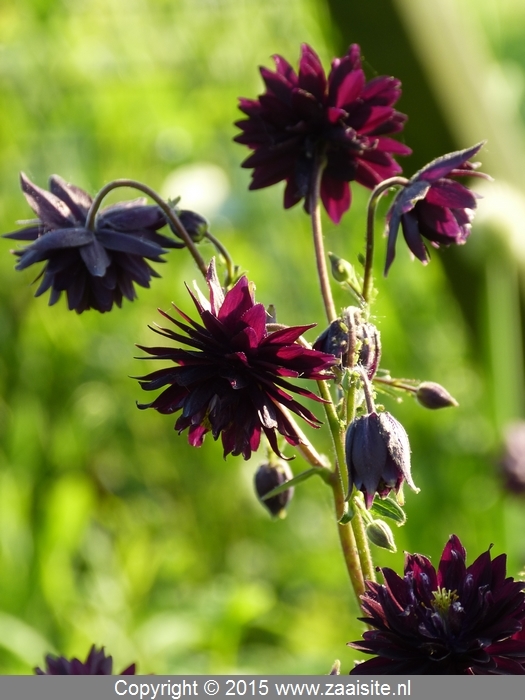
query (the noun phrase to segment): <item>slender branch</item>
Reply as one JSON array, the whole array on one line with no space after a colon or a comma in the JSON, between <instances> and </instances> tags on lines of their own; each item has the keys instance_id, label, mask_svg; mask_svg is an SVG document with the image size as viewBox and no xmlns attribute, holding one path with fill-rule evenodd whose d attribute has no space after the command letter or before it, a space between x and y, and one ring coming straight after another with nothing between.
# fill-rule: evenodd
<instances>
[{"instance_id":1,"label":"slender branch","mask_svg":"<svg viewBox=\"0 0 525 700\"><path fill-rule=\"evenodd\" d=\"M310 194L309 208L310 210L317 269L320 286L328 322L332 322L337 316L331 290L328 271L326 262L321 221L320 204L320 189L322 176L326 161L322 158L318 156L316 166L314 170L313 183Z\"/></svg>"},{"instance_id":2,"label":"slender branch","mask_svg":"<svg viewBox=\"0 0 525 700\"><path fill-rule=\"evenodd\" d=\"M370 304L373 286L373 267L374 245L374 225L376 208L380 198L387 190L394 186L405 186L409 182L406 178L400 177L393 177L383 181L376 186L371 195L369 200L367 214L366 243L364 272L363 289L362 295L366 303Z\"/></svg>"},{"instance_id":3,"label":"slender branch","mask_svg":"<svg viewBox=\"0 0 525 700\"><path fill-rule=\"evenodd\" d=\"M207 275L207 266L204 260L200 254L190 236L171 207L152 189L148 186L132 179L117 179L104 186L97 194L90 207L86 220L85 226L90 230L94 231L95 218L99 208L103 200L110 191L122 187L129 187L140 191L144 193L154 200L180 235L191 254L205 279Z\"/></svg>"}]
</instances>

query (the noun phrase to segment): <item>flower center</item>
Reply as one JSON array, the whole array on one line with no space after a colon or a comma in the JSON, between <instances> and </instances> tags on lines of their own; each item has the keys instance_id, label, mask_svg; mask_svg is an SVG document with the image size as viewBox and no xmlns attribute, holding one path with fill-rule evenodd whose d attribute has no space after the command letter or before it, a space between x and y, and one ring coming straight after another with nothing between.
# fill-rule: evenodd
<instances>
[{"instance_id":1,"label":"flower center","mask_svg":"<svg viewBox=\"0 0 525 700\"><path fill-rule=\"evenodd\" d=\"M442 619L446 618L451 605L459 599L459 597L454 589L454 592L444 588L439 588L433 592L433 599L432 606L435 612L439 614Z\"/></svg>"}]
</instances>

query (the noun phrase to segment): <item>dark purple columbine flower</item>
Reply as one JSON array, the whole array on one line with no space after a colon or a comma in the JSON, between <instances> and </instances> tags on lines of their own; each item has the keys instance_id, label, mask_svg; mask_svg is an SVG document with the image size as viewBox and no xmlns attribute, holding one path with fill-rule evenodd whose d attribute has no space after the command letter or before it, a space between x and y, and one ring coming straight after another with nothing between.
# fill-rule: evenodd
<instances>
[{"instance_id":1,"label":"dark purple columbine flower","mask_svg":"<svg viewBox=\"0 0 525 700\"><path fill-rule=\"evenodd\" d=\"M212 263L208 271L209 303L202 296L198 299L190 292L200 317L200 323L195 322L176 307L177 313L184 319L184 323L160 312L187 336L164 328L151 328L161 335L184 344L190 348L139 347L157 359L173 361L178 366L158 370L140 379L142 388L149 391L167 387L152 403L139 405L140 409L153 408L164 414L180 413L174 428L180 432L189 429L188 439L191 446L201 446L206 433L211 431L214 439L221 437L225 454L242 455L246 460L258 448L262 431L266 435L273 450L281 456L277 442L276 431L285 437L289 444L296 445L301 441L283 408L293 412L316 428L320 422L312 413L292 396L289 391L321 402L316 395L289 382L289 378L324 379L332 376L327 370L338 360L332 355L307 349L294 342L313 325L291 327L269 333L266 329L266 312L263 305L255 303L252 286L244 275L225 296Z\"/></svg>"},{"instance_id":2,"label":"dark purple columbine flower","mask_svg":"<svg viewBox=\"0 0 525 700\"><path fill-rule=\"evenodd\" d=\"M67 293L69 309L81 312L93 308L101 312L110 311L114 303L121 307L123 297L132 300L136 297L134 283L147 288L151 278L159 276L146 261L163 262L161 255L166 252L165 248L176 248L184 245L157 233L167 223L164 214L157 206L146 205L144 198L112 205L100 211L97 217L94 232L84 227L92 199L85 191L67 183L56 174L50 177L50 191L42 190L22 174L21 183L25 197L39 219L29 226L4 236L11 239L34 242L23 249L12 251L19 258L16 269L22 270L35 263L47 261L39 277L43 278L34 296L39 296L51 288L49 304L55 304L63 291Z\"/></svg>"},{"instance_id":3,"label":"dark purple columbine flower","mask_svg":"<svg viewBox=\"0 0 525 700\"><path fill-rule=\"evenodd\" d=\"M411 252L424 264L428 263L429 255L423 239L427 239L435 247L464 244L470 234L472 221L477 202L477 196L466 187L455 180L456 177L477 175L483 177L489 177L483 174L475 172L475 168L479 167L479 163L470 163L469 159L476 155L485 142L481 142L471 148L451 153L436 159L417 172L403 188L397 193L387 214L387 230L388 240L385 270L386 276L395 256L395 247L400 224L405 240Z\"/></svg>"},{"instance_id":4,"label":"dark purple columbine flower","mask_svg":"<svg viewBox=\"0 0 525 700\"><path fill-rule=\"evenodd\" d=\"M58 657L51 655L47 655L45 659L46 663L46 669L35 668L35 675L112 675L113 661L112 656L106 656L103 647L97 650L94 644L84 662L76 658L70 660L63 657ZM135 665L134 663L116 675L135 675Z\"/></svg>"},{"instance_id":5,"label":"dark purple columbine flower","mask_svg":"<svg viewBox=\"0 0 525 700\"><path fill-rule=\"evenodd\" d=\"M372 412L355 419L347 428L345 450L349 481L349 494L354 486L364 494L366 507L370 508L376 494L381 498L385 498L393 490L397 493L405 480L414 491L418 490L411 478L410 447L408 437L402 425L388 412L377 413Z\"/></svg>"},{"instance_id":6,"label":"dark purple columbine flower","mask_svg":"<svg viewBox=\"0 0 525 700\"><path fill-rule=\"evenodd\" d=\"M249 117L235 123L243 131L234 140L253 149L254 153L243 162L242 167L254 169L250 189L259 189L285 180L284 206L289 209L304 198L306 212L310 211L310 197L316 165L319 158L327 159L321 183L321 198L330 218L337 224L350 205L351 191L348 183L353 180L371 189L383 180L402 172L393 155L410 155L411 149L387 136L402 130L406 117L392 107L401 95L400 82L393 77L381 76L367 82L361 66L360 47L353 43L344 57L334 59L328 79L317 55L309 45L302 44L298 75L283 57L275 55L276 72L260 68L267 91L256 100L240 98L240 110Z\"/></svg>"},{"instance_id":7,"label":"dark purple columbine flower","mask_svg":"<svg viewBox=\"0 0 525 700\"><path fill-rule=\"evenodd\" d=\"M367 590L362 597L363 608L367 616L362 620L375 629L364 633L363 640L349 644L356 649L377 656L356 666L350 674L485 675L525 675L525 640L522 633L525 620L525 583L506 576L506 555L500 555L491 561L490 549L477 558L470 566L466 567L466 552L457 536L453 535L446 544L437 571L426 557L418 554L406 555L403 579L388 567L382 569L385 584L367 582Z\"/></svg>"}]
</instances>

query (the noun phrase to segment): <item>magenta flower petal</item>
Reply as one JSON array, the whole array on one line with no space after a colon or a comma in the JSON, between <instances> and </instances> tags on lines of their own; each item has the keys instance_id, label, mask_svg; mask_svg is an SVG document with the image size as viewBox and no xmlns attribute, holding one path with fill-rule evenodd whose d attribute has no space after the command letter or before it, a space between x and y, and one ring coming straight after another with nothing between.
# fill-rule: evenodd
<instances>
[{"instance_id":1,"label":"magenta flower petal","mask_svg":"<svg viewBox=\"0 0 525 700\"><path fill-rule=\"evenodd\" d=\"M248 118L235 123L242 131L234 140L247 146L255 152L243 162L243 167L253 169L250 189L260 189L285 180L284 206L288 209L304 199L306 212L310 209L310 197L317 155L326 157L326 167L321 181L322 201L331 219L337 224L351 203L349 182L356 180L371 189L384 179L399 173L401 169L394 159L394 155L406 155L412 152L406 146L383 136L400 132L407 117L393 108L401 93L400 84L395 78L379 76L367 83L361 65L360 49L357 44L352 45L344 57L333 61L327 78L316 53L305 43L301 49L298 74L281 56L274 56L276 71L260 68L266 90L257 100L240 99L239 107Z\"/></svg>"},{"instance_id":2,"label":"magenta flower petal","mask_svg":"<svg viewBox=\"0 0 525 700\"><path fill-rule=\"evenodd\" d=\"M179 414L174 427L180 433L188 428L188 441L193 446L201 446L208 431L216 440L221 436L224 454L242 455L247 460L259 446L261 434L265 434L273 450L281 456L277 440L277 432L293 445L299 444L300 439L285 413L284 407L316 428L320 423L315 415L295 399L293 394L320 401L312 392L289 383L286 377L317 380L331 377L330 369L337 361L333 355L305 348L295 342L310 326L290 327L269 334L266 329L266 313L263 306L255 302L252 284L243 276L225 296L221 291L213 261L206 276L210 292L210 311L193 297L200 317L200 324L178 311L186 323L162 314L187 336L163 328L153 329L159 334L188 346L189 350L178 347L140 347L155 359L169 360L177 366L158 370L140 378L142 389L149 391L163 388L162 393L150 404L138 404L141 409L152 408L163 414Z\"/></svg>"},{"instance_id":3,"label":"magenta flower petal","mask_svg":"<svg viewBox=\"0 0 525 700\"><path fill-rule=\"evenodd\" d=\"M362 619L373 629L364 633L362 640L349 644L354 648L375 656L352 669L351 674L370 674L385 675L399 673L422 675L525 675L525 582L518 582L506 576L506 557L502 554L491 561L490 550L485 552L470 566L466 566L466 552L458 537L453 534L448 541L436 570L428 558L421 555L406 555L403 578L387 567L383 569L384 585L368 582L362 602L366 617Z\"/></svg>"}]
</instances>

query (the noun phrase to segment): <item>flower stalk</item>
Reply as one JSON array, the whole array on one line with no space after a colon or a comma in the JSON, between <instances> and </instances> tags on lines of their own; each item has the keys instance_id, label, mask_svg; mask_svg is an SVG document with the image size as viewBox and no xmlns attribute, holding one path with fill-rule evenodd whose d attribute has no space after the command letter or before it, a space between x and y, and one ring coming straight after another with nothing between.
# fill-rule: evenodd
<instances>
[{"instance_id":1,"label":"flower stalk","mask_svg":"<svg viewBox=\"0 0 525 700\"><path fill-rule=\"evenodd\" d=\"M98 210L103 200L112 190L123 187L127 187L135 189L142 192L150 197L156 203L166 216L168 220L174 227L184 242L203 276L206 280L207 266L190 236L182 224L179 218L172 208L159 196L157 192L148 186L138 181L131 179L124 178L115 180L105 185L97 194L90 207L86 220L86 228L93 231L95 224L95 218Z\"/></svg>"}]
</instances>

